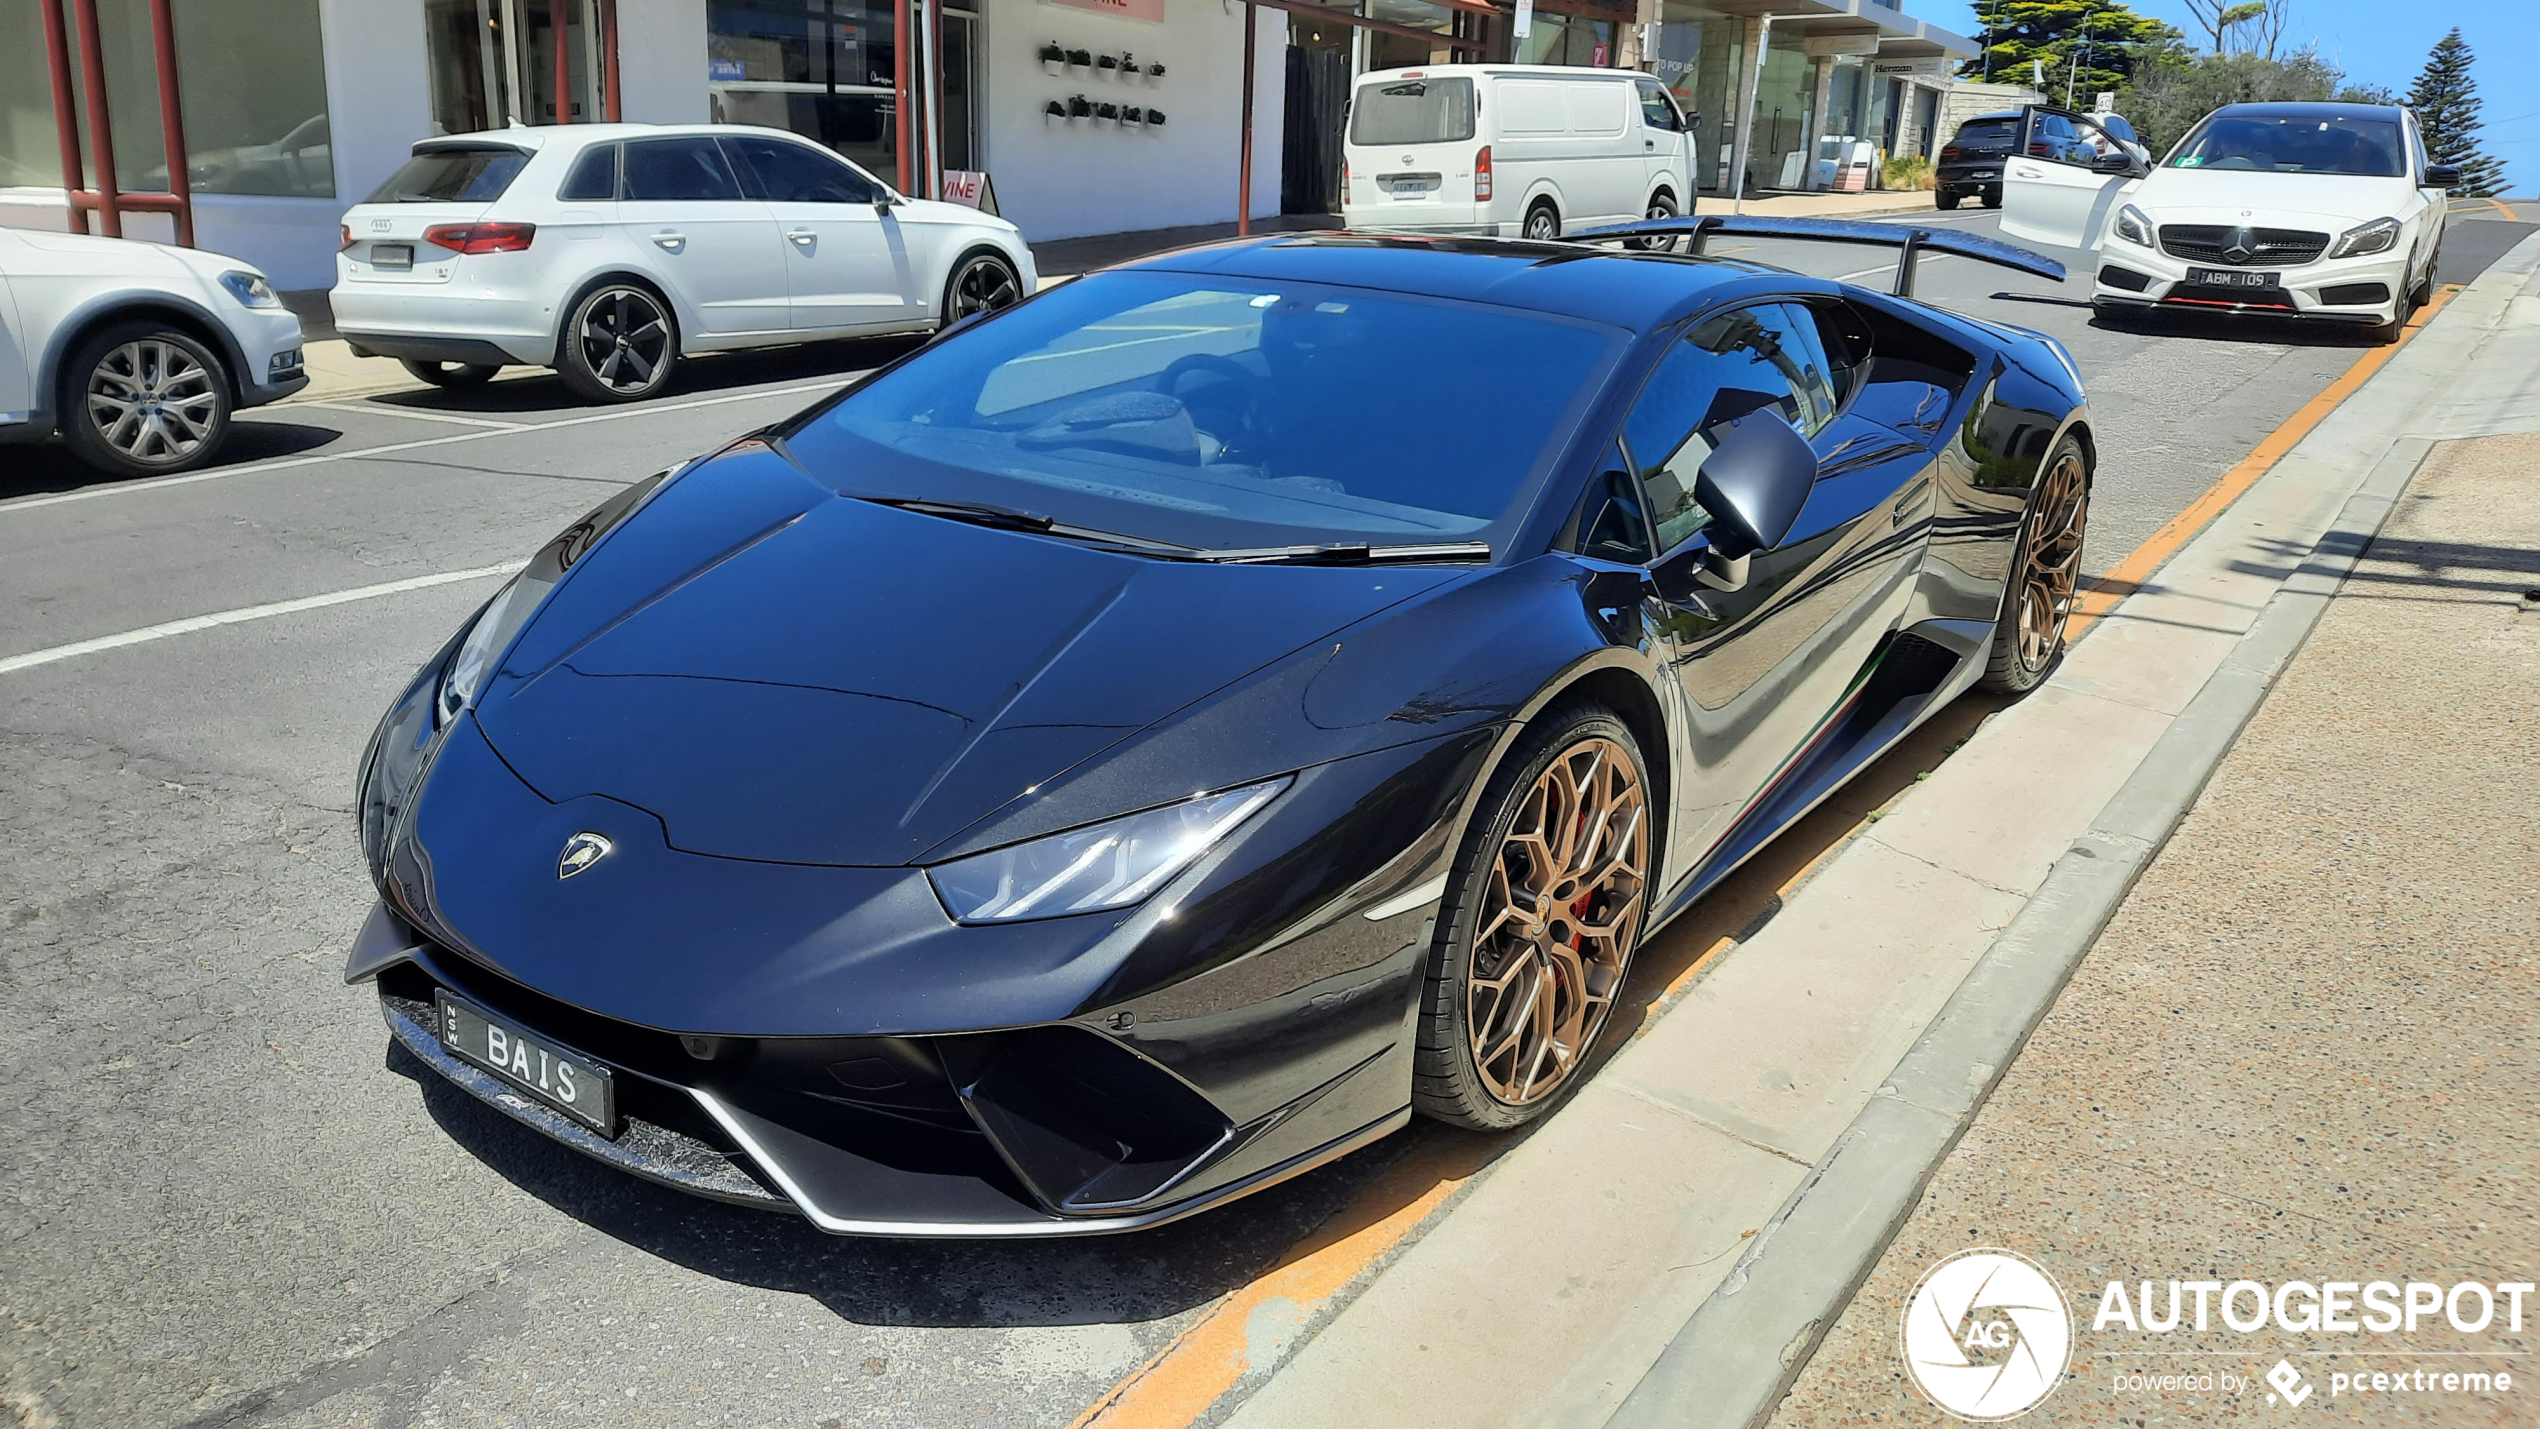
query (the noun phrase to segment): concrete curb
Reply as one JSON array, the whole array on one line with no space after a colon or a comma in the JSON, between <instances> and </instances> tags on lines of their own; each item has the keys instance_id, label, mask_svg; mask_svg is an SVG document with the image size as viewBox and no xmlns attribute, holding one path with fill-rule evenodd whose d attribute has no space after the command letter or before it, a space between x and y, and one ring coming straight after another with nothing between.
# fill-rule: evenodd
<instances>
[{"instance_id":1,"label":"concrete curb","mask_svg":"<svg viewBox=\"0 0 2540 1429\"><path fill-rule=\"evenodd\" d=\"M1747 1429L1765 1422L1915 1207L1924 1189L2153 857L2157 855L2384 523L2434 443L2404 437L2373 467L2311 552L2083 835L2074 842L1863 1110L1765 1226L1722 1284L1696 1311L1608 1422L1608 1429Z\"/></svg>"}]
</instances>

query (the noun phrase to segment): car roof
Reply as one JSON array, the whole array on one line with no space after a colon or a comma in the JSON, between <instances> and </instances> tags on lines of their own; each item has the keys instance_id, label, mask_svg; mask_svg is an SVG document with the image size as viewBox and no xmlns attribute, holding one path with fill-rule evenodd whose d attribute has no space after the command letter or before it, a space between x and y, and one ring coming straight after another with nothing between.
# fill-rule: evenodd
<instances>
[{"instance_id":1,"label":"car roof","mask_svg":"<svg viewBox=\"0 0 2540 1429\"><path fill-rule=\"evenodd\" d=\"M763 135L801 141L803 137L789 131L754 125L700 123L690 124L659 124L624 122L529 126L432 136L415 144L417 152L435 148L496 146L532 152L547 147L563 148L630 138L682 137L692 135Z\"/></svg>"},{"instance_id":2,"label":"car roof","mask_svg":"<svg viewBox=\"0 0 2540 1429\"><path fill-rule=\"evenodd\" d=\"M2398 106L2373 104L2342 104L2330 102L2253 102L2224 105L2207 117L2227 116L2238 118L2303 119L2325 119L2345 117L2367 117L2397 121L2402 111Z\"/></svg>"},{"instance_id":3,"label":"car roof","mask_svg":"<svg viewBox=\"0 0 2540 1429\"><path fill-rule=\"evenodd\" d=\"M1989 121L2019 121L2022 117L2022 111L2001 111L1974 115L1961 122L1962 129L1967 124Z\"/></svg>"},{"instance_id":4,"label":"car roof","mask_svg":"<svg viewBox=\"0 0 2540 1429\"><path fill-rule=\"evenodd\" d=\"M1627 81L1647 77L1642 71L1568 65L1501 63L1417 65L1363 73L1357 80L1358 84L1409 78L1466 77L1480 75L1511 77L1546 77L1580 80Z\"/></svg>"},{"instance_id":5,"label":"car roof","mask_svg":"<svg viewBox=\"0 0 2540 1429\"><path fill-rule=\"evenodd\" d=\"M1310 232L1235 239L1162 253L1117 265L1118 270L1144 269L1324 283L1469 301L1576 316L1638 332L1662 326L1692 304L1725 286L1767 275L1784 279L1794 292L1825 286L1775 268L1735 259L1634 252L1570 243L1508 239Z\"/></svg>"}]
</instances>

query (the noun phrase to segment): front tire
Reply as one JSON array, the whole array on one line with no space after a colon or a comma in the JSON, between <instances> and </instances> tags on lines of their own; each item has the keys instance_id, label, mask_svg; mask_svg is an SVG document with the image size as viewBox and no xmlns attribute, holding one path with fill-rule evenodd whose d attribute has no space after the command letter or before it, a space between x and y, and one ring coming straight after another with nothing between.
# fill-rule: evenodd
<instances>
[{"instance_id":1,"label":"front tire","mask_svg":"<svg viewBox=\"0 0 2540 1429\"><path fill-rule=\"evenodd\" d=\"M570 309L560 345L558 372L568 389L585 401L611 403L641 400L663 391L678 363L678 333L667 303L650 288L627 280L609 280L592 286Z\"/></svg>"},{"instance_id":2,"label":"front tire","mask_svg":"<svg viewBox=\"0 0 2540 1429\"><path fill-rule=\"evenodd\" d=\"M2066 435L2049 456L2023 519L1986 672L1979 684L1998 693L2023 694L2044 682L2065 650L2065 633L2076 597L2087 519L2091 473L2086 452L2077 437Z\"/></svg>"},{"instance_id":3,"label":"front tire","mask_svg":"<svg viewBox=\"0 0 2540 1429\"><path fill-rule=\"evenodd\" d=\"M1023 298L1019 273L1005 257L991 252L975 252L963 258L948 277L940 311L940 325L947 327L966 318L991 313L1014 304Z\"/></svg>"},{"instance_id":4,"label":"front tire","mask_svg":"<svg viewBox=\"0 0 2540 1429\"><path fill-rule=\"evenodd\" d=\"M1953 192L1942 192L1935 195L1935 206L1942 211L1951 211L1957 208L1961 200L1961 196Z\"/></svg>"},{"instance_id":5,"label":"front tire","mask_svg":"<svg viewBox=\"0 0 2540 1429\"><path fill-rule=\"evenodd\" d=\"M501 370L498 365L405 359L400 365L412 376L433 386L447 390L467 390L484 386Z\"/></svg>"},{"instance_id":6,"label":"front tire","mask_svg":"<svg viewBox=\"0 0 2540 1429\"><path fill-rule=\"evenodd\" d=\"M1505 1130L1537 1119L1576 1084L1621 992L1648 908L1657 832L1642 756L1628 727L1601 705L1558 705L1527 732L1486 788L1479 817L1465 835L1439 915L1419 1023L1413 1093L1415 1107L1433 1118L1473 1129Z\"/></svg>"},{"instance_id":7,"label":"front tire","mask_svg":"<svg viewBox=\"0 0 2540 1429\"><path fill-rule=\"evenodd\" d=\"M210 459L224 439L232 410L231 379L219 357L189 333L145 320L108 326L83 341L64 369L60 402L62 434L73 452L88 466L120 476L164 475L191 469Z\"/></svg>"}]
</instances>

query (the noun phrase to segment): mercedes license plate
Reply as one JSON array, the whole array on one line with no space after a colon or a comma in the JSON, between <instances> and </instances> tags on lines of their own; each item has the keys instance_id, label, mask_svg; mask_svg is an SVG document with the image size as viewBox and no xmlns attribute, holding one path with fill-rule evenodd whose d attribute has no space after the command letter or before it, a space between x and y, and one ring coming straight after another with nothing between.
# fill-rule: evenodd
<instances>
[{"instance_id":1,"label":"mercedes license plate","mask_svg":"<svg viewBox=\"0 0 2540 1429\"><path fill-rule=\"evenodd\" d=\"M375 268L391 270L407 270L413 267L414 247L410 244L372 243L369 249L370 261Z\"/></svg>"},{"instance_id":2,"label":"mercedes license plate","mask_svg":"<svg viewBox=\"0 0 2540 1429\"><path fill-rule=\"evenodd\" d=\"M588 1059L497 1020L442 991L436 990L437 1032L444 1045L463 1060L492 1073L543 1104L607 1136L615 1136L612 1073Z\"/></svg>"},{"instance_id":3,"label":"mercedes license plate","mask_svg":"<svg viewBox=\"0 0 2540 1429\"><path fill-rule=\"evenodd\" d=\"M2279 273L2241 270L2221 270L2205 268L2190 268L2187 277L2189 283L2204 286L2258 289L2275 288L2279 283Z\"/></svg>"}]
</instances>

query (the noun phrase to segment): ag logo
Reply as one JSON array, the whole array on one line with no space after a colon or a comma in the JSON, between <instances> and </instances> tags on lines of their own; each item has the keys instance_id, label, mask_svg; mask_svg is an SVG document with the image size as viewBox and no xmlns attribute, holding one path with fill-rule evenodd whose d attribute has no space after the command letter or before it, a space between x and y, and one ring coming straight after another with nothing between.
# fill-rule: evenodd
<instances>
[{"instance_id":1,"label":"ag logo","mask_svg":"<svg viewBox=\"0 0 2540 1429\"><path fill-rule=\"evenodd\" d=\"M614 850L613 842L605 836L591 831L583 831L575 834L566 844L560 856L557 871L558 880L569 879L585 871Z\"/></svg>"},{"instance_id":2,"label":"ag logo","mask_svg":"<svg viewBox=\"0 0 2540 1429\"><path fill-rule=\"evenodd\" d=\"M1903 1324L1902 1348L1907 1371L1917 1388L1945 1413L1969 1421L2001 1421L2021 1416L2048 1397L2060 1382L2069 1359L2073 1329L2068 1304L2052 1278L2037 1264L2011 1251L1981 1248L1956 1253L1926 1274L1908 1299Z\"/></svg>"}]
</instances>

